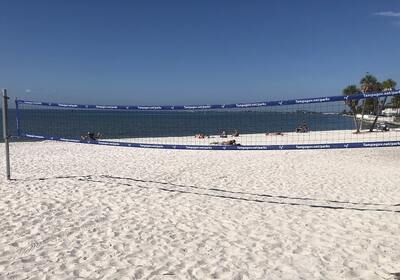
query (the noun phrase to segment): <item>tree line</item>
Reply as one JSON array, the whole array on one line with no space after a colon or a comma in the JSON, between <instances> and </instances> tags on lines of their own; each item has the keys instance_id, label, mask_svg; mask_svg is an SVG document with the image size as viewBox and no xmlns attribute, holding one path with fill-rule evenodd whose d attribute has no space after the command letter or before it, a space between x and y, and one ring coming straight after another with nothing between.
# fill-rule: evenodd
<instances>
[{"instance_id":1,"label":"tree line","mask_svg":"<svg viewBox=\"0 0 400 280\"><path fill-rule=\"evenodd\" d=\"M376 116L374 120L369 129L372 132L376 124L381 111L385 107L387 100L387 96L381 101L377 98L371 98L363 99L360 105L360 100L347 100L346 104L350 109L353 116L357 132L360 132L362 125L362 119L359 124L356 117L356 114L372 114ZM374 76L370 74L366 74L360 81L360 88L356 85L350 85L343 89L343 94L347 96L362 93L367 93L380 92L391 91L395 89L397 84L394 80L390 79L385 80L381 82ZM396 108L400 108L400 96L394 96L391 100L390 106Z\"/></svg>"}]
</instances>

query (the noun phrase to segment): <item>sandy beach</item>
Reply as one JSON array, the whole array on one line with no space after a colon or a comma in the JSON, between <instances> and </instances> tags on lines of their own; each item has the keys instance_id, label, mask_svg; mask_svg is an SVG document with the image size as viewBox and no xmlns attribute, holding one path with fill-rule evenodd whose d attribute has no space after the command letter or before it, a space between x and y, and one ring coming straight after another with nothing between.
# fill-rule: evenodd
<instances>
[{"instance_id":1,"label":"sandy beach","mask_svg":"<svg viewBox=\"0 0 400 280\"><path fill-rule=\"evenodd\" d=\"M307 133L285 132L273 132L262 134L240 134L238 138L228 134L226 138L222 138L218 135L209 135L204 138L200 138L192 136L180 137L163 137L141 138L115 139L106 139L104 140L149 144L194 145L203 146L224 141L235 140L237 144L246 145L274 145L297 144L317 144L340 143L362 142L387 141L398 141L400 138L400 128L394 128L387 132L377 131L369 132L369 130L362 130L361 133L354 133L354 130L339 130L317 131L311 131Z\"/></svg>"},{"instance_id":2,"label":"sandy beach","mask_svg":"<svg viewBox=\"0 0 400 280\"><path fill-rule=\"evenodd\" d=\"M126 148L43 141L45 142L11 143L13 181L7 182L4 178L4 156L0 156L0 279L341 279L396 279L396 273L400 273L400 179L399 174L400 148L390 148L339 150L289 151L183 151Z\"/></svg>"}]
</instances>

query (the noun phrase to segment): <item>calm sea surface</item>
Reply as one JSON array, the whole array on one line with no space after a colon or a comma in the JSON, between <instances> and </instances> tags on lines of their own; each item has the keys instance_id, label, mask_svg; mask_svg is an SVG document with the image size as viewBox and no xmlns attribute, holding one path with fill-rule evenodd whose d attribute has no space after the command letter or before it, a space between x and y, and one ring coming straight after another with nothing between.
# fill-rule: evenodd
<instances>
[{"instance_id":1,"label":"calm sea surface","mask_svg":"<svg viewBox=\"0 0 400 280\"><path fill-rule=\"evenodd\" d=\"M317 131L351 129L355 126L351 117L334 114L327 114L297 111L298 112L275 112L258 110L250 111L237 111L233 110L221 111L117 111L91 110L78 110L24 109L19 111L21 129L23 132L41 135L78 138L89 131L102 133L104 138L162 137L167 136L191 136L201 132L210 135L220 134L222 130L231 133L237 129L240 133L292 132L305 121L311 130ZM10 110L10 128L12 134L16 136L16 110Z\"/></svg>"}]
</instances>

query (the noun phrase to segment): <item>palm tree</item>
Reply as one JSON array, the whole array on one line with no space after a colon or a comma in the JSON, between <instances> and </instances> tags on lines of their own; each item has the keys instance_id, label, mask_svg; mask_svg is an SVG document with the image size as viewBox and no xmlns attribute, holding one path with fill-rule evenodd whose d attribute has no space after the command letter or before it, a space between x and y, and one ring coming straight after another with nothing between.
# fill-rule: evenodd
<instances>
[{"instance_id":1,"label":"palm tree","mask_svg":"<svg viewBox=\"0 0 400 280\"><path fill-rule=\"evenodd\" d=\"M390 79L388 79L382 82L383 91L391 91L395 89L397 84L394 80Z\"/></svg>"},{"instance_id":2,"label":"palm tree","mask_svg":"<svg viewBox=\"0 0 400 280\"><path fill-rule=\"evenodd\" d=\"M376 77L370 74L367 74L362 78L360 82L361 86L361 90L365 93L372 92L377 92L382 91L383 87L383 86L378 80ZM364 113L364 108L368 110L366 111L370 114L372 113L376 115L374 122L372 124L369 129L372 132L378 119L380 111L379 107L379 98L369 98L364 101L363 106L363 111ZM361 124L363 121L363 117L362 115Z\"/></svg>"},{"instance_id":3,"label":"palm tree","mask_svg":"<svg viewBox=\"0 0 400 280\"><path fill-rule=\"evenodd\" d=\"M346 104L350 109L353 115L354 123L358 134L360 132L356 116L357 112L356 113L358 102L358 100L352 100L347 99L345 102ZM360 89L358 89L356 85L352 85L348 86L342 91L345 96L349 96L354 95L360 93Z\"/></svg>"},{"instance_id":4,"label":"palm tree","mask_svg":"<svg viewBox=\"0 0 400 280\"><path fill-rule=\"evenodd\" d=\"M383 91L391 91L395 90L397 84L398 83L391 79L387 79L389 80L385 80L382 84L383 87ZM391 102L394 107L400 107L400 96L394 96Z\"/></svg>"},{"instance_id":5,"label":"palm tree","mask_svg":"<svg viewBox=\"0 0 400 280\"><path fill-rule=\"evenodd\" d=\"M386 88L388 90L395 90L397 83L391 79L389 79L383 82L384 88ZM396 96L394 96L392 100L392 105L396 108L400 108L400 96L398 95Z\"/></svg>"},{"instance_id":6,"label":"palm tree","mask_svg":"<svg viewBox=\"0 0 400 280\"><path fill-rule=\"evenodd\" d=\"M379 85L378 79L374 76L370 74L367 74L360 80L361 90L363 93L367 93L379 91L380 83ZM370 98L365 100L364 105L365 109L367 109L367 112L370 113L375 110L374 109L375 105L374 99Z\"/></svg>"},{"instance_id":7,"label":"palm tree","mask_svg":"<svg viewBox=\"0 0 400 280\"><path fill-rule=\"evenodd\" d=\"M400 108L400 96L398 95L396 96L394 96L391 102L393 107L396 108Z\"/></svg>"},{"instance_id":8,"label":"palm tree","mask_svg":"<svg viewBox=\"0 0 400 280\"><path fill-rule=\"evenodd\" d=\"M360 81L361 89L361 91L365 93L368 92L372 92L379 91L381 86L381 85L376 77L370 74L366 74Z\"/></svg>"},{"instance_id":9,"label":"palm tree","mask_svg":"<svg viewBox=\"0 0 400 280\"><path fill-rule=\"evenodd\" d=\"M372 75L368 74L367 74L360 80L361 90L364 93L371 92L375 91L376 85L378 81L376 77ZM359 130L362 130L364 114L366 109L367 109L368 114L372 112L374 107L374 103L373 99L368 98L370 99L363 99L361 118L360 124L359 126Z\"/></svg>"},{"instance_id":10,"label":"palm tree","mask_svg":"<svg viewBox=\"0 0 400 280\"><path fill-rule=\"evenodd\" d=\"M381 86L381 85L376 77L370 74L367 74L360 80L361 90L364 93L376 92L380 90ZM375 103L373 100L374 99L367 99L366 102L367 111L373 111L375 106L374 107Z\"/></svg>"},{"instance_id":11,"label":"palm tree","mask_svg":"<svg viewBox=\"0 0 400 280\"><path fill-rule=\"evenodd\" d=\"M397 84L394 80L390 79L388 79L379 84L379 88L377 88L377 91L389 91L393 90L396 86ZM382 109L383 109L386 103L387 99L387 97L385 97L382 103L383 104L376 104L378 105L377 108L376 116L370 128L370 132L372 132L377 122Z\"/></svg>"}]
</instances>

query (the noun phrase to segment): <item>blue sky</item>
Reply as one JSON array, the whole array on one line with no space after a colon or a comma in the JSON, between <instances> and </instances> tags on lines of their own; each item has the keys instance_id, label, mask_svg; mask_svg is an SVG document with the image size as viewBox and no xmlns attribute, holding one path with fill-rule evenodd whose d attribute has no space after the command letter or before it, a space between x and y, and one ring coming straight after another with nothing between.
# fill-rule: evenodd
<instances>
[{"instance_id":1,"label":"blue sky","mask_svg":"<svg viewBox=\"0 0 400 280\"><path fill-rule=\"evenodd\" d=\"M342 87L357 82L368 71L381 79L392 78L400 82L400 0L346 0L324 1L320 0L230 1L101 1L59 0L37 1L0 0L0 87L9 89L10 95L33 100L110 104L170 104L244 102L341 94Z\"/></svg>"}]
</instances>

